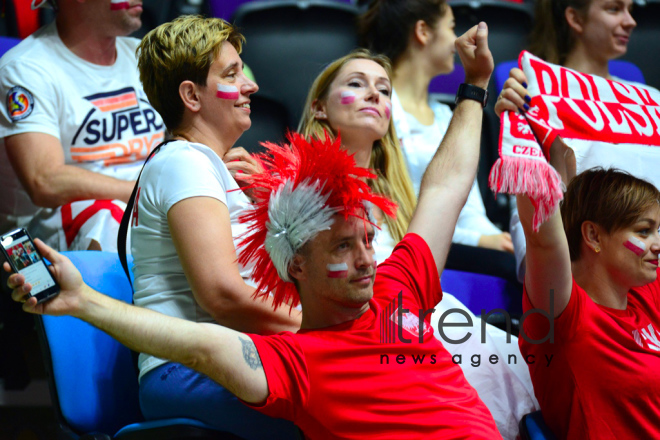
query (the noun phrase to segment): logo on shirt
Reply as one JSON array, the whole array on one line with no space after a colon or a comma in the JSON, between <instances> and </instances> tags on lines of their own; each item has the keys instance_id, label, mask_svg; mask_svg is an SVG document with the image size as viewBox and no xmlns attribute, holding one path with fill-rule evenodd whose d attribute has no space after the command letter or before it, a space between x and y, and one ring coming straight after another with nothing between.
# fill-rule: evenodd
<instances>
[{"instance_id":1,"label":"logo on shirt","mask_svg":"<svg viewBox=\"0 0 660 440\"><path fill-rule=\"evenodd\" d=\"M7 108L9 116L12 122L24 119L31 114L34 106L34 102L33 95L26 89L20 86L15 86L10 89L7 94Z\"/></svg>"},{"instance_id":2,"label":"logo on shirt","mask_svg":"<svg viewBox=\"0 0 660 440\"><path fill-rule=\"evenodd\" d=\"M420 314L416 314L414 310L403 308L403 295L401 291L382 313L381 318L380 339L382 343L393 343L397 341L404 343L411 343L411 339L405 338L401 330L405 330L417 338L421 344L426 336L434 334L428 318L434 310L425 311L422 309L419 310Z\"/></svg>"},{"instance_id":3,"label":"logo on shirt","mask_svg":"<svg viewBox=\"0 0 660 440\"><path fill-rule=\"evenodd\" d=\"M160 117L143 96L131 86L117 90L84 97L92 106L72 140L71 157L75 162L96 162L101 161L106 166L137 162L146 158L152 149L163 140L163 129L164 125Z\"/></svg>"},{"instance_id":4,"label":"logo on shirt","mask_svg":"<svg viewBox=\"0 0 660 440\"><path fill-rule=\"evenodd\" d=\"M652 324L649 324L648 327L634 330L632 332L633 337L635 341L639 346L643 348L647 348L656 351L660 351L660 342L657 331L653 328Z\"/></svg>"}]
</instances>

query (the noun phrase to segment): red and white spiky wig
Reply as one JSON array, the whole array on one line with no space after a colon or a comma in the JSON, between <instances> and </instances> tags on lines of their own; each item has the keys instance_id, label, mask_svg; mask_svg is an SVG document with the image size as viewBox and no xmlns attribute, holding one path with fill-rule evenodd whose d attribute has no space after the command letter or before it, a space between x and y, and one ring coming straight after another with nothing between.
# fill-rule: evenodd
<instances>
[{"instance_id":1,"label":"red and white spiky wig","mask_svg":"<svg viewBox=\"0 0 660 440\"><path fill-rule=\"evenodd\" d=\"M254 261L253 279L259 284L255 296L262 297L273 294L273 305L276 310L283 302L293 307L299 305L299 295L288 273L289 265L298 250L321 231L330 229L335 214L341 214L346 218L353 216L367 222L368 203L375 205L392 218L396 211L396 204L387 198L373 193L364 179L376 177L369 169L356 166L354 158L341 148L340 137L333 141L326 132L325 139L313 139L309 141L298 133L289 133L287 137L289 144L278 145L271 143L262 144L268 152L256 155L265 172L249 177L250 185L245 189L252 189L255 209L249 210L239 218L241 222L250 224L239 245L239 262L244 265Z\"/></svg>"}]
</instances>

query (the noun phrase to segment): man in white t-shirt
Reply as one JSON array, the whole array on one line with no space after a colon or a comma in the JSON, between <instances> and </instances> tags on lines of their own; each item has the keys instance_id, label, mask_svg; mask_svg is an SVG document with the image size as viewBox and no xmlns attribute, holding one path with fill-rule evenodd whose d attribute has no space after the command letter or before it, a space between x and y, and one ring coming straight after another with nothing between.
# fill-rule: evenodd
<instances>
[{"instance_id":1,"label":"man in white t-shirt","mask_svg":"<svg viewBox=\"0 0 660 440\"><path fill-rule=\"evenodd\" d=\"M0 107L0 135L3 144L0 148L0 186L4 189L0 204L0 232L22 225L59 250L89 249L115 250L118 225L144 159L164 137L164 126L161 118L148 101L138 78L135 50L139 40L124 37L141 27L142 0L80 2L75 0L35 1L32 6L37 8L48 4L57 8L56 21L45 26L11 50L0 61L0 96L5 97L5 105Z\"/></svg>"}]
</instances>

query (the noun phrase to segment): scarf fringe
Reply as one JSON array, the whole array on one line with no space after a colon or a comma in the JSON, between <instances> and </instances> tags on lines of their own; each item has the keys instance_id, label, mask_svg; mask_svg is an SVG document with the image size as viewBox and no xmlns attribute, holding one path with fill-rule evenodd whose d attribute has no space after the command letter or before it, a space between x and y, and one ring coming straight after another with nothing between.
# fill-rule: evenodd
<instances>
[{"instance_id":1,"label":"scarf fringe","mask_svg":"<svg viewBox=\"0 0 660 440\"><path fill-rule=\"evenodd\" d=\"M559 203L563 198L564 185L558 172L549 164L538 160L506 156L501 156L493 166L489 178L489 185L491 190L496 193L519 194L526 194L530 198L535 209L533 220L533 231L538 232L540 225L547 220L556 212Z\"/></svg>"}]
</instances>

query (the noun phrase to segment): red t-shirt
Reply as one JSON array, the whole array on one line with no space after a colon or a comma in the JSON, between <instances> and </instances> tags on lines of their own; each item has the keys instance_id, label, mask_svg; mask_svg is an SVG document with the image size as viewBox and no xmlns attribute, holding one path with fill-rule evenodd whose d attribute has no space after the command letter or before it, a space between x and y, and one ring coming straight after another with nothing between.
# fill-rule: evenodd
<instances>
[{"instance_id":1,"label":"red t-shirt","mask_svg":"<svg viewBox=\"0 0 660 440\"><path fill-rule=\"evenodd\" d=\"M443 296L434 259L428 246L422 238L409 233L395 248L391 257L379 266L369 310L355 320L319 330L301 330L296 334L287 332L274 336L250 335L256 346L264 366L270 394L265 404L254 408L268 415L293 420L309 439L349 438L359 439L380 438L415 439L490 439L501 438L491 415L475 391L467 382L459 366L453 363L448 352L434 336L430 323L430 312L426 317L423 333L423 344L418 343L419 310L432 309ZM402 295L403 308L411 311L403 316L402 337L411 343L400 342L398 328L391 316L397 317L399 291Z\"/></svg>"},{"instance_id":2,"label":"red t-shirt","mask_svg":"<svg viewBox=\"0 0 660 440\"><path fill-rule=\"evenodd\" d=\"M643 287L630 289L627 310L618 310L596 304L574 280L570 300L562 314L554 320L554 343L531 344L520 337L519 342L523 356L534 355L529 366L534 389L546 422L559 438L578 439L632 438L639 439L660 438L660 292L660 276L656 281ZM532 339L541 340L549 333L549 320L539 313L532 313L523 323L526 334ZM525 290L523 305L525 311L533 308Z\"/></svg>"}]
</instances>

